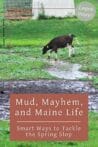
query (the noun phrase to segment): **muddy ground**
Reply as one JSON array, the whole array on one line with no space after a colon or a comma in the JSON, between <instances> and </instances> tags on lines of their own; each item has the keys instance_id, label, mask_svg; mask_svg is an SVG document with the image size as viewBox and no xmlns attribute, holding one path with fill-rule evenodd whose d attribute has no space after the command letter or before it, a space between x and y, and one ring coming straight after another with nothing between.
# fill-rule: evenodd
<instances>
[{"instance_id":1,"label":"muddy ground","mask_svg":"<svg viewBox=\"0 0 98 147\"><path fill-rule=\"evenodd\" d=\"M0 82L0 119L9 119L9 112L10 106L9 102L10 98L10 94L15 93L88 93L89 95L89 102L88 106L89 110L98 111L98 89L95 89L92 85L92 83L88 82L77 81L65 80L39 80L35 81L12 81Z\"/></svg>"}]
</instances>

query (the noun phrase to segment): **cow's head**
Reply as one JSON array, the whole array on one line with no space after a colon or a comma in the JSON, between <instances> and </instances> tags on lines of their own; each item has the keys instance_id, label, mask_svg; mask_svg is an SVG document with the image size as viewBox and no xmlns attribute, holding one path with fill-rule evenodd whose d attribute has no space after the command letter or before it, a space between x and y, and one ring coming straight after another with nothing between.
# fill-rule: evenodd
<instances>
[{"instance_id":1,"label":"cow's head","mask_svg":"<svg viewBox=\"0 0 98 147\"><path fill-rule=\"evenodd\" d=\"M49 50L49 46L47 45L43 47L42 54L44 54Z\"/></svg>"}]
</instances>

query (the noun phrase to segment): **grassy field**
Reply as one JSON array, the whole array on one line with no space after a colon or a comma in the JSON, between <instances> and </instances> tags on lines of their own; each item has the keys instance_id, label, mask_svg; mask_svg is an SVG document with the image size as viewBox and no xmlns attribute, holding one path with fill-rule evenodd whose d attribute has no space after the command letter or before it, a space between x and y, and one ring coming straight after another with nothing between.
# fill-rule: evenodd
<instances>
[{"instance_id":1,"label":"grassy field","mask_svg":"<svg viewBox=\"0 0 98 147\"><path fill-rule=\"evenodd\" d=\"M44 69L48 67L49 65L38 59L41 58L48 58L43 56L42 55L42 47L49 41L54 37L60 35L72 33L76 35L78 40L79 40L79 46L75 40L74 43L76 50L76 56L69 59L67 49L66 51L62 50L62 54L59 50L59 59L75 63L80 63L82 66L82 70L87 71L98 72L98 47L97 49L98 43L98 18L97 20L98 15L98 11L97 10L97 14L93 21L87 22L82 22L76 18L55 19L47 20L37 20L15 21L11 21L5 20L5 38L6 48L2 47L2 27L0 27L0 47L1 45L0 52L0 80L19 79L50 79L54 78L44 71ZM95 4L97 5L97 1L89 0L91 1ZM0 26L2 26L2 21L0 21ZM35 62L32 58L36 58ZM98 81L98 77L96 77L96 81ZM77 3L81 1L77 0ZM0 3L2 2L1 0Z\"/></svg>"},{"instance_id":2,"label":"grassy field","mask_svg":"<svg viewBox=\"0 0 98 147\"><path fill-rule=\"evenodd\" d=\"M78 46L76 42L74 42L76 50L76 56L69 59L67 49L66 51L62 51L62 54L59 50L59 59L61 59L65 61L73 62L74 63L78 63L82 64L82 70L87 71L91 71L98 72L98 51L97 47L98 43L98 39L97 22L96 17L94 21L95 22L88 23L84 23L75 18L69 19L67 19L69 18L61 20L57 19L47 20L37 20L17 21L11 22L7 21L6 24L6 48L0 48L0 79L19 79L23 79L27 78L28 79L47 78L52 77L43 72L44 68L49 65L47 65L41 61L38 61L36 58L36 63L31 60L32 59L36 57L37 58L47 58L44 56L42 56L42 47L51 39L56 36L63 34L72 33L76 35L79 41L80 45L79 44ZM37 74L38 72L37 76L35 71L35 75L34 73L33 69L37 70ZM2 45L2 37L0 37L1 43ZM39 68L41 71L39 74L38 70ZM43 76L46 75L48 76Z\"/></svg>"},{"instance_id":3,"label":"grassy field","mask_svg":"<svg viewBox=\"0 0 98 147\"><path fill-rule=\"evenodd\" d=\"M89 116L89 137L88 141L82 142L30 142L32 143L28 142L11 142L9 138L10 133L9 130L9 123L5 121L4 123L4 121L0 121L0 147L67 147L65 146L69 147L73 147L71 146L76 147L98 147L98 132L97 134L98 130L98 114L96 113L90 113Z\"/></svg>"}]
</instances>

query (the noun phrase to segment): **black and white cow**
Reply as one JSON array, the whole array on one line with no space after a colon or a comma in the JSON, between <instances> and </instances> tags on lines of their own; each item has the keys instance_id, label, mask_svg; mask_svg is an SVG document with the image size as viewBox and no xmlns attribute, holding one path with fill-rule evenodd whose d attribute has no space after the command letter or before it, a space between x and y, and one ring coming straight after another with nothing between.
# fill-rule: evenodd
<instances>
[{"instance_id":1,"label":"black and white cow","mask_svg":"<svg viewBox=\"0 0 98 147\"><path fill-rule=\"evenodd\" d=\"M43 54L46 54L50 49L50 53L55 52L56 54L56 60L57 58L57 53L58 49L62 48L66 48L64 47L68 48L69 52L69 57L70 57L75 54L75 52L74 47L72 43L73 43L73 40L75 36L76 35L70 34L69 35L59 36L51 40L48 44L44 46L43 50ZM50 59L50 54L49 57Z\"/></svg>"}]
</instances>

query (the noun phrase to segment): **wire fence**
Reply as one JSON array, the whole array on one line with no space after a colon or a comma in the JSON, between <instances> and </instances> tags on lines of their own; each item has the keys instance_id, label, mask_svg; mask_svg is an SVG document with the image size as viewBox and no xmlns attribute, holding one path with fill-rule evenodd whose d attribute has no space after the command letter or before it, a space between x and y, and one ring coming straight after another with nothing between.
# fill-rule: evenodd
<instances>
[{"instance_id":1,"label":"wire fence","mask_svg":"<svg viewBox=\"0 0 98 147\"><path fill-rule=\"evenodd\" d=\"M13 23L12 20L21 20L28 19L32 18L32 0L4 0L4 1L2 0L0 6L0 46L1 46L5 47L9 39L8 38L10 37L11 33L11 28L13 28ZM12 27L8 27L11 26L12 26Z\"/></svg>"},{"instance_id":2,"label":"wire fence","mask_svg":"<svg viewBox=\"0 0 98 147\"><path fill-rule=\"evenodd\" d=\"M5 0L5 5L4 3L5 11L5 18L12 20L21 19L26 19L32 16L32 0L15 0L17 1L13 0Z\"/></svg>"},{"instance_id":3,"label":"wire fence","mask_svg":"<svg viewBox=\"0 0 98 147\"><path fill-rule=\"evenodd\" d=\"M2 4L1 6L0 4L0 46L3 46L4 47L8 45L9 46L11 46L12 42L13 41L9 39L14 37L12 35L13 35L12 30L14 33L13 29L14 31L15 23L14 25L13 21L22 20L32 19L34 15L33 12L34 14L33 10L36 9L36 10L39 9L38 11L41 13L45 12L44 11L44 9L43 5L41 3L39 7L39 3L37 8L36 4L35 7L33 1L33 0L5 0L1 0ZM59 11L63 10L63 9L67 10L68 8L70 12L70 9L76 9L73 7L68 7L64 6L60 7L61 6L57 7L52 6L50 7L44 8L47 9L49 10L47 11L53 11L53 9L59 9ZM28 45L30 45L29 42ZM15 39L15 34L14 36ZM28 33L30 33L29 31ZM25 41L25 38L24 39Z\"/></svg>"}]
</instances>

